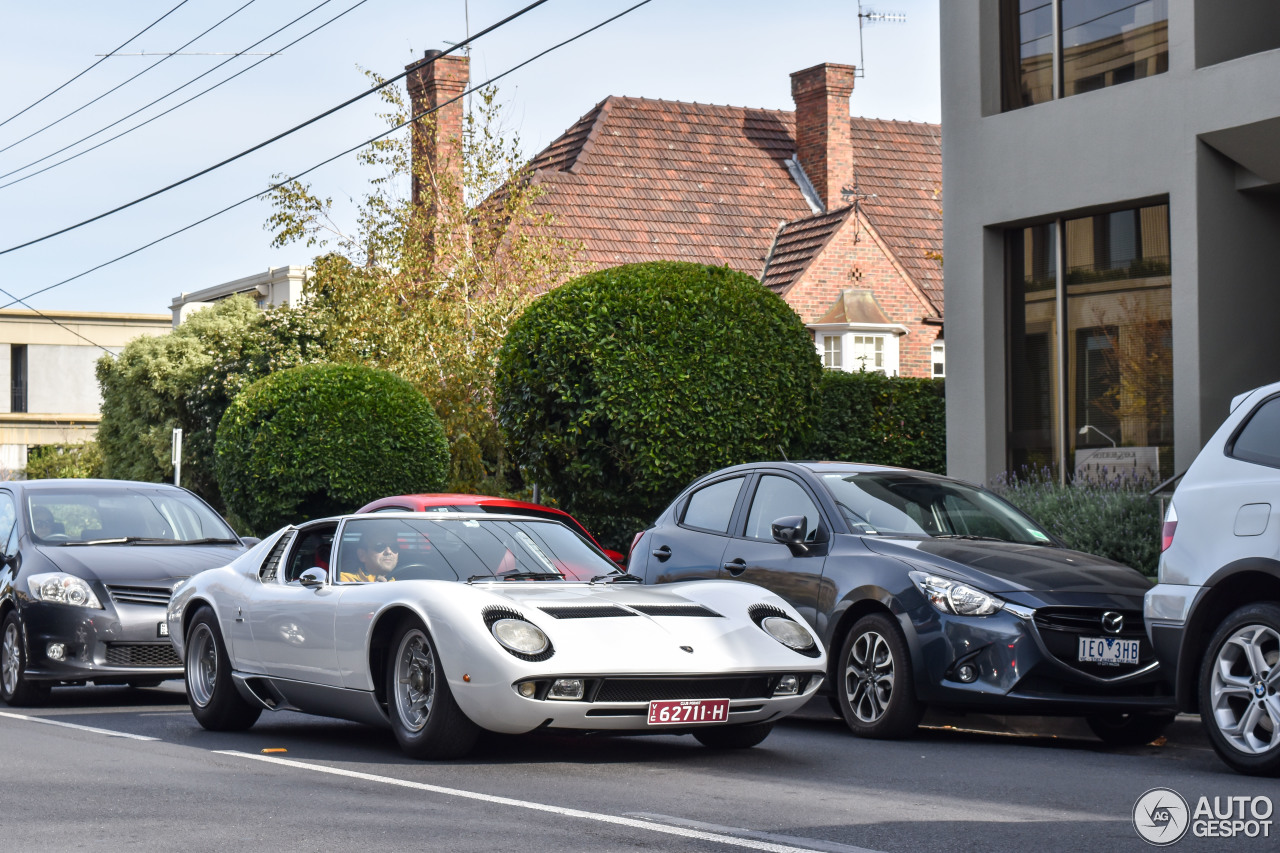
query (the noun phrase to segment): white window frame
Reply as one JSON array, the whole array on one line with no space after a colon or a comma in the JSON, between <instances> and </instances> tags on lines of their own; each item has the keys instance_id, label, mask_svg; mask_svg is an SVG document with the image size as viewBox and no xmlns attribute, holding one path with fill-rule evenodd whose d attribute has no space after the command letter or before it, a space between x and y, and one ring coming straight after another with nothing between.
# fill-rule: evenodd
<instances>
[{"instance_id":1,"label":"white window frame","mask_svg":"<svg viewBox=\"0 0 1280 853\"><path fill-rule=\"evenodd\" d=\"M945 342L941 340L936 340L931 346L931 363L932 367L931 374L932 378L945 378L946 374L946 363ZM941 366L941 370L936 369Z\"/></svg>"},{"instance_id":2,"label":"white window frame","mask_svg":"<svg viewBox=\"0 0 1280 853\"><path fill-rule=\"evenodd\" d=\"M908 327L898 324L841 324L837 325L813 325L809 327L813 332L816 350L826 369L838 369L847 372L858 372L864 368L855 354L855 338L878 338L883 340L882 364L878 366L871 364L866 365L867 372L882 372L889 376L898 376L900 371L900 338L909 333ZM842 357L840 366L829 366L827 355L827 341L834 338L838 340Z\"/></svg>"},{"instance_id":3,"label":"white window frame","mask_svg":"<svg viewBox=\"0 0 1280 853\"><path fill-rule=\"evenodd\" d=\"M819 342L819 351L825 369L838 370L844 370L843 353L843 335L824 335Z\"/></svg>"}]
</instances>

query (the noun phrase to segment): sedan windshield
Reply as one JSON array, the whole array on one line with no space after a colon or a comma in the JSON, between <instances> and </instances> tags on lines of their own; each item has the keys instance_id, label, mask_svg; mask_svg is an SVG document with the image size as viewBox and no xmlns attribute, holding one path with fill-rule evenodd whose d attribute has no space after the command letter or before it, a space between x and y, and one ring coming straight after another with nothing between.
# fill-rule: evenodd
<instances>
[{"instance_id":1,"label":"sedan windshield","mask_svg":"<svg viewBox=\"0 0 1280 853\"><path fill-rule=\"evenodd\" d=\"M561 580L584 581L623 573L579 534L559 522L533 520L392 518L373 515L348 520L341 533L338 574L349 581L379 576L391 579L490 580Z\"/></svg>"},{"instance_id":2,"label":"sedan windshield","mask_svg":"<svg viewBox=\"0 0 1280 853\"><path fill-rule=\"evenodd\" d=\"M1026 544L1051 545L1051 537L1029 518L999 498L987 492L958 482L903 473L824 473L822 480L851 528L859 534L923 536L998 540Z\"/></svg>"},{"instance_id":3,"label":"sedan windshield","mask_svg":"<svg viewBox=\"0 0 1280 853\"><path fill-rule=\"evenodd\" d=\"M26 506L28 527L36 542L52 545L237 543L236 535L221 518L199 499L184 491L138 487L82 487L78 488L33 490L27 494Z\"/></svg>"}]
</instances>

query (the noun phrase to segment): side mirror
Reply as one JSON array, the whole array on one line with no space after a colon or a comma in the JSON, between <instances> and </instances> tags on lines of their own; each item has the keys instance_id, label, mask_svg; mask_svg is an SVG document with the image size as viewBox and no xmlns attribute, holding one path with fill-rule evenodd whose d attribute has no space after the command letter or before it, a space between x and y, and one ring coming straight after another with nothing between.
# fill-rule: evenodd
<instances>
[{"instance_id":1,"label":"side mirror","mask_svg":"<svg viewBox=\"0 0 1280 853\"><path fill-rule=\"evenodd\" d=\"M303 587L310 589L315 589L324 586L327 582L327 573L324 569L317 567L313 567L303 572L299 577L299 581Z\"/></svg>"},{"instance_id":2,"label":"side mirror","mask_svg":"<svg viewBox=\"0 0 1280 853\"><path fill-rule=\"evenodd\" d=\"M240 539L246 547L252 547L258 544L262 541L261 538L253 536L244 536Z\"/></svg>"},{"instance_id":3,"label":"side mirror","mask_svg":"<svg viewBox=\"0 0 1280 853\"><path fill-rule=\"evenodd\" d=\"M805 543L807 532L807 520L804 515L779 518L772 522L771 529L774 540L790 547L806 550Z\"/></svg>"}]
</instances>

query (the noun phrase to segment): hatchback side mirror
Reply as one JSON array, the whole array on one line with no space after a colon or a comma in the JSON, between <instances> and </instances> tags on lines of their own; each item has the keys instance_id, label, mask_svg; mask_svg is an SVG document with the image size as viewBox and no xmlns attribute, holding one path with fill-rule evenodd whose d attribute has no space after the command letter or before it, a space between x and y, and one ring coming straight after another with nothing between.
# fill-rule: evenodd
<instances>
[{"instance_id":1,"label":"hatchback side mirror","mask_svg":"<svg viewBox=\"0 0 1280 853\"><path fill-rule=\"evenodd\" d=\"M773 537L779 543L806 551L805 540L807 533L807 520L804 515L779 518L772 522L771 528Z\"/></svg>"},{"instance_id":2,"label":"hatchback side mirror","mask_svg":"<svg viewBox=\"0 0 1280 853\"><path fill-rule=\"evenodd\" d=\"M317 567L313 567L303 572L299 577L299 581L303 587L310 589L315 589L324 586L327 581L327 574L324 569Z\"/></svg>"}]
</instances>

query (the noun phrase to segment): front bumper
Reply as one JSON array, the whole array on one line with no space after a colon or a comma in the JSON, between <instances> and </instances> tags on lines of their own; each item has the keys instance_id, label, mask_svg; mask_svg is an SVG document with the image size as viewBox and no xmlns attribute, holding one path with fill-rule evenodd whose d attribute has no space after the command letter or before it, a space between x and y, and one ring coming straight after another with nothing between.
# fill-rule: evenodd
<instances>
[{"instance_id":1,"label":"front bumper","mask_svg":"<svg viewBox=\"0 0 1280 853\"><path fill-rule=\"evenodd\" d=\"M1100 612L1120 609L1113 602L1101 607L1077 606L1026 607L1012 604L988 617L965 617L943 614L927 603L905 614L916 634L917 687L923 701L953 708L1005 714L1078 715L1105 712L1173 712L1177 705L1145 631L1137 602L1123 610L1127 624L1117 637L1140 641L1137 664L1103 665L1077 661L1079 637L1106 637L1100 622ZM966 663L973 668L977 678L966 684L960 677Z\"/></svg>"},{"instance_id":2,"label":"front bumper","mask_svg":"<svg viewBox=\"0 0 1280 853\"><path fill-rule=\"evenodd\" d=\"M165 607L148 604L119 604L107 601L103 610L40 602L27 602L21 609L27 652L27 678L34 681L108 684L183 677L182 665L161 625L165 624ZM51 644L59 644L64 648L63 660L57 660L49 654Z\"/></svg>"}]
</instances>

